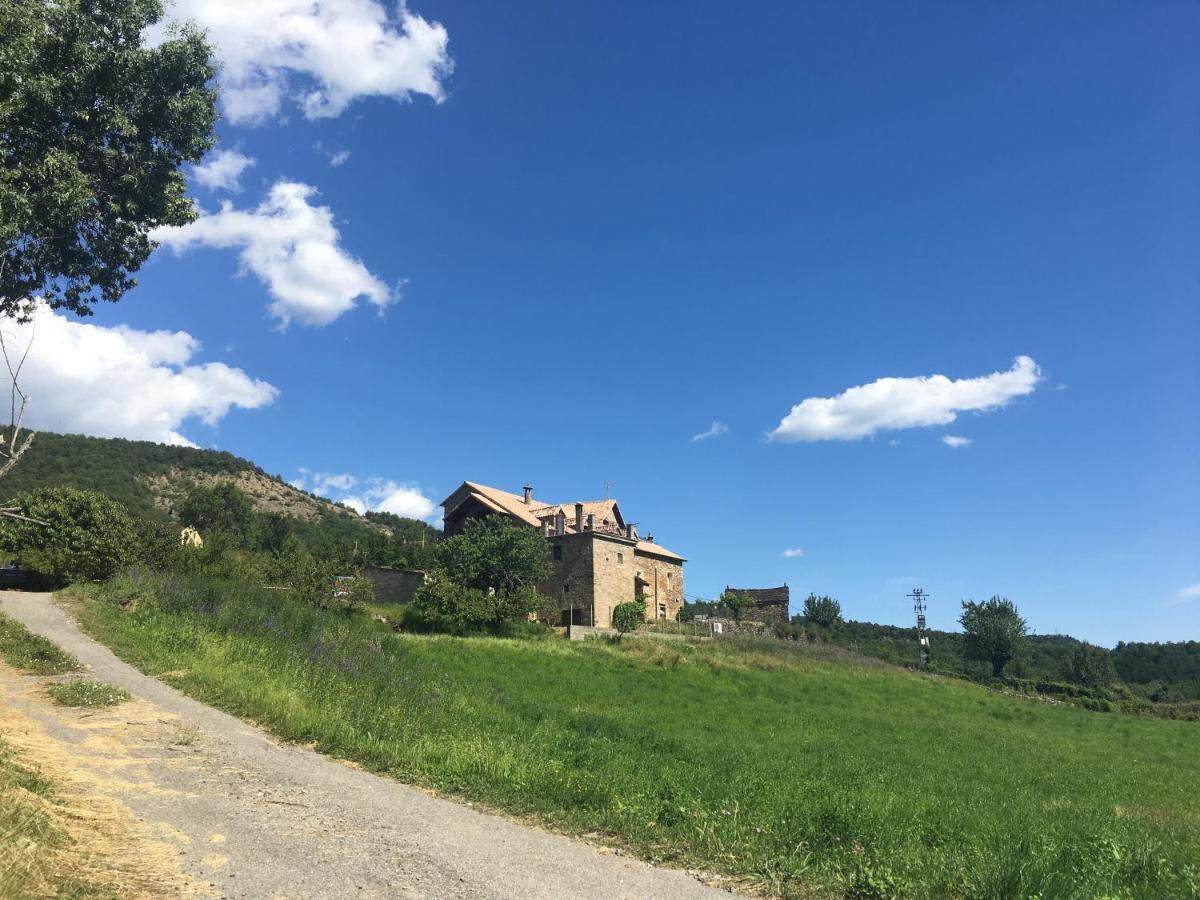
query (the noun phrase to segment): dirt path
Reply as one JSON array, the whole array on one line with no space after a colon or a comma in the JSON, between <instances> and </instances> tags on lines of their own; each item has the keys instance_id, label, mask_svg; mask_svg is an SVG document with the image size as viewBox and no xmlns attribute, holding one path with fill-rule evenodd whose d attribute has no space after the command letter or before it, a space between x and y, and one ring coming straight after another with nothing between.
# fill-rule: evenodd
<instances>
[{"instance_id":1,"label":"dirt path","mask_svg":"<svg viewBox=\"0 0 1200 900\"><path fill-rule=\"evenodd\" d=\"M181 870L227 897L305 897L570 898L579 897L678 898L729 897L682 872L659 869L575 840L551 834L431 796L414 787L366 773L296 746L282 745L256 727L197 702L120 661L108 649L88 638L48 595L0 591L0 610L74 655L101 680L128 690L138 700L101 713L56 709L28 685L30 679L0 670L0 697L42 732L41 738L73 749L70 755L98 794L127 806L157 838L178 848Z\"/></svg>"}]
</instances>

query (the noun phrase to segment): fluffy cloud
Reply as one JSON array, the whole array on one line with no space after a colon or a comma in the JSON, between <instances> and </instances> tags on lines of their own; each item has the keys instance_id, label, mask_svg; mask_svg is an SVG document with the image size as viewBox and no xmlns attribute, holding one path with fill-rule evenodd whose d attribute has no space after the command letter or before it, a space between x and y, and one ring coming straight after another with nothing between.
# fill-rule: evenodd
<instances>
[{"instance_id":1,"label":"fluffy cloud","mask_svg":"<svg viewBox=\"0 0 1200 900\"><path fill-rule=\"evenodd\" d=\"M5 338L14 359L28 344L30 353L20 374L21 387L30 398L26 421L30 427L104 437L122 437L191 446L179 430L185 421L194 418L214 426L233 408L255 409L271 403L279 392L272 385L248 376L244 371L219 362L191 364L200 343L186 332L140 331L124 326L107 327L85 324L43 308L36 311L32 324L3 323Z\"/></svg>"},{"instance_id":2,"label":"fluffy cloud","mask_svg":"<svg viewBox=\"0 0 1200 900\"><path fill-rule=\"evenodd\" d=\"M972 440L965 437L949 435L944 435L941 439L942 443L949 447L954 449L963 448L971 445Z\"/></svg>"},{"instance_id":3,"label":"fluffy cloud","mask_svg":"<svg viewBox=\"0 0 1200 900\"><path fill-rule=\"evenodd\" d=\"M307 490L348 506L362 514L368 511L386 512L413 519L430 520L435 519L438 508L415 484L401 484L394 481L376 477L360 479L350 474L338 473L310 472L302 467L300 477L290 482L293 486Z\"/></svg>"},{"instance_id":4,"label":"fluffy cloud","mask_svg":"<svg viewBox=\"0 0 1200 900\"><path fill-rule=\"evenodd\" d=\"M166 19L146 35L153 44L164 39L171 22L192 21L205 30L221 65L220 77L224 114L235 124L256 124L279 115L285 98L296 102L309 120L338 115L358 98L377 96L403 101L416 92L440 102L445 96L442 80L452 69L446 28L408 11L402 1L393 16L385 3L376 0L175 0Z\"/></svg>"},{"instance_id":5,"label":"fluffy cloud","mask_svg":"<svg viewBox=\"0 0 1200 900\"><path fill-rule=\"evenodd\" d=\"M782 556L785 558L795 558L804 557L804 550L799 548L790 549L784 550Z\"/></svg>"},{"instance_id":6,"label":"fluffy cloud","mask_svg":"<svg viewBox=\"0 0 1200 900\"><path fill-rule=\"evenodd\" d=\"M1177 600L1181 602L1200 599L1200 582L1180 589L1177 594Z\"/></svg>"},{"instance_id":7,"label":"fluffy cloud","mask_svg":"<svg viewBox=\"0 0 1200 900\"><path fill-rule=\"evenodd\" d=\"M241 190L240 178L245 169L254 165L256 160L235 150L219 150L214 153L203 163L193 166L192 176L195 181L210 190L222 190L237 192Z\"/></svg>"},{"instance_id":8,"label":"fluffy cloud","mask_svg":"<svg viewBox=\"0 0 1200 900\"><path fill-rule=\"evenodd\" d=\"M329 165L334 168L337 168L345 164L351 158L351 152L348 150L342 150L334 153L329 157Z\"/></svg>"},{"instance_id":9,"label":"fluffy cloud","mask_svg":"<svg viewBox=\"0 0 1200 900\"><path fill-rule=\"evenodd\" d=\"M692 437L690 442L697 442L722 435L728 432L728 428L724 423L714 420L708 430L697 434Z\"/></svg>"},{"instance_id":10,"label":"fluffy cloud","mask_svg":"<svg viewBox=\"0 0 1200 900\"><path fill-rule=\"evenodd\" d=\"M943 375L902 378L881 378L869 384L853 387L834 397L806 399L794 407L769 436L771 440L785 442L828 440L852 440L871 436L880 431L952 423L961 411L986 411L1004 407L1013 399L1031 393L1041 378L1040 368L1029 356L1018 356L1009 370L974 378L951 380Z\"/></svg>"},{"instance_id":11,"label":"fluffy cloud","mask_svg":"<svg viewBox=\"0 0 1200 900\"><path fill-rule=\"evenodd\" d=\"M280 180L271 189L266 200L254 210L239 210L226 200L217 213L202 213L193 223L180 227L162 227L151 231L151 237L181 254L195 245L223 248L239 248L242 270L252 272L267 285L273 300L267 308L284 326L294 319L306 324L326 325L353 307L360 296L381 308L394 301L394 293L358 260L348 254L340 247L340 236L329 207L312 205L310 198L317 192L312 186Z\"/></svg>"}]
</instances>

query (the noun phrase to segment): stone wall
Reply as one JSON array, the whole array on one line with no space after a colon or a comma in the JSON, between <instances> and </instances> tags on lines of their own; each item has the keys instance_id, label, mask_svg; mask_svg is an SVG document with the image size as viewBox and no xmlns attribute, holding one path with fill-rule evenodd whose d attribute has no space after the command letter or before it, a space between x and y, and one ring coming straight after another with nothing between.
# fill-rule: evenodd
<instances>
[{"instance_id":1,"label":"stone wall","mask_svg":"<svg viewBox=\"0 0 1200 900\"><path fill-rule=\"evenodd\" d=\"M374 585L376 602L402 604L409 602L413 596L425 583L425 572L417 570L410 570L371 566L364 569L364 574Z\"/></svg>"},{"instance_id":2,"label":"stone wall","mask_svg":"<svg viewBox=\"0 0 1200 900\"><path fill-rule=\"evenodd\" d=\"M619 536L596 533L592 535L594 564L593 579L597 627L611 627L613 609L621 603L633 601L636 597L635 575L639 567L635 554L633 541Z\"/></svg>"},{"instance_id":3,"label":"stone wall","mask_svg":"<svg viewBox=\"0 0 1200 900\"><path fill-rule=\"evenodd\" d=\"M755 605L743 612L742 618L744 622L775 623L787 623L789 619L790 591L785 583L782 587L763 589L747 589L727 587L726 591L748 596L755 601Z\"/></svg>"},{"instance_id":4,"label":"stone wall","mask_svg":"<svg viewBox=\"0 0 1200 900\"><path fill-rule=\"evenodd\" d=\"M640 571L645 584L643 589L647 606L647 619L663 617L669 620L676 620L684 600L683 568L680 562L638 552L634 556L636 571Z\"/></svg>"},{"instance_id":5,"label":"stone wall","mask_svg":"<svg viewBox=\"0 0 1200 900\"><path fill-rule=\"evenodd\" d=\"M594 625L591 620L594 597L593 558L593 535L589 533L577 534L573 533L548 537L552 554L552 573L539 587L539 592L558 601L561 610L574 610L575 624ZM553 558L557 552L560 558Z\"/></svg>"}]
</instances>

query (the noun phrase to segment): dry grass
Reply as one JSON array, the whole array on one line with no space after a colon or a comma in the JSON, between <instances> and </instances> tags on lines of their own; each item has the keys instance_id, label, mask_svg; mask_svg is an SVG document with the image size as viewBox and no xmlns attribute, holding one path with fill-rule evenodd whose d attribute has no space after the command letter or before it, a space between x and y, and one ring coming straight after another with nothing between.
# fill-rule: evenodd
<instances>
[{"instance_id":1,"label":"dry grass","mask_svg":"<svg viewBox=\"0 0 1200 900\"><path fill-rule=\"evenodd\" d=\"M0 706L0 898L7 900L48 897L103 897L144 898L209 894L209 887L180 873L177 850L150 835L146 827L114 796L115 790L104 791L96 774L82 771L83 747L67 744L47 734L38 721L21 711L24 701L40 697L45 680L19 676L10 668L0 665L0 677L5 681L6 699L20 697L22 703L7 702ZM64 709L59 715L78 715Z\"/></svg>"}]
</instances>

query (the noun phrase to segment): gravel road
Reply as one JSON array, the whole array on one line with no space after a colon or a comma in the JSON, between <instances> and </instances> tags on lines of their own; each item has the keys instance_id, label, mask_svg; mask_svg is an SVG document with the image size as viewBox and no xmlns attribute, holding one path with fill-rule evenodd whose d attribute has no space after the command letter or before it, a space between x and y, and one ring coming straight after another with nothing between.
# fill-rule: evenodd
<instances>
[{"instance_id":1,"label":"gravel road","mask_svg":"<svg viewBox=\"0 0 1200 900\"><path fill-rule=\"evenodd\" d=\"M297 746L281 744L260 729L189 698L117 659L108 649L83 634L71 618L45 594L0 592L0 610L74 655L100 680L123 688L139 699L129 706L137 720L124 721L129 713L111 712L112 732L101 742L96 721L46 708L24 708L25 715L37 715L48 735L93 750L80 755L80 763L120 772L120 778L108 781L120 802L178 848L183 872L213 886L218 896L263 898L416 897L457 898L712 898L732 896L679 871L660 869L607 850L433 797L422 790L362 771ZM7 702L34 703L6 690Z\"/></svg>"}]
</instances>

